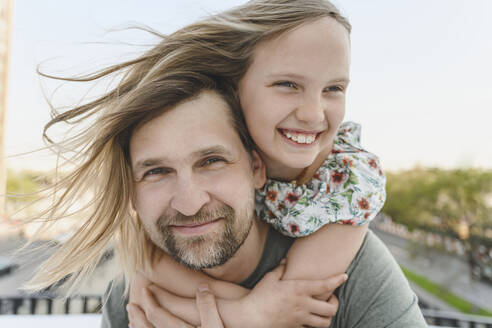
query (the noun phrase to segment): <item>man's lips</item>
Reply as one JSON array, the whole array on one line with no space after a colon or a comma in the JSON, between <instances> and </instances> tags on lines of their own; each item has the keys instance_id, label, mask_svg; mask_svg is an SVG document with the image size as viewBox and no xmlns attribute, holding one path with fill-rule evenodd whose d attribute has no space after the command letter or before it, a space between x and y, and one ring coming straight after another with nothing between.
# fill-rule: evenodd
<instances>
[{"instance_id":1,"label":"man's lips","mask_svg":"<svg viewBox=\"0 0 492 328\"><path fill-rule=\"evenodd\" d=\"M198 235L203 234L213 229L223 218L219 218L209 222L194 224L195 223L186 224L174 225L170 225L171 228L176 232L186 235Z\"/></svg>"}]
</instances>

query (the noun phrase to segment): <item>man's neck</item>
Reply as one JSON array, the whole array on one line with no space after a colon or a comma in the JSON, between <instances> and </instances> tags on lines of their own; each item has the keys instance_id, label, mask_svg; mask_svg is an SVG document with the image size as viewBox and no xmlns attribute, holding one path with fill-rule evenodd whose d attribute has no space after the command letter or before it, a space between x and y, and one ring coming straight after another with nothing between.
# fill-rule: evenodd
<instances>
[{"instance_id":1,"label":"man's neck","mask_svg":"<svg viewBox=\"0 0 492 328\"><path fill-rule=\"evenodd\" d=\"M248 278L252 274L259 263L262 256L268 231L268 225L259 219L254 219L251 229L246 239L235 255L224 264L220 266L209 269L205 269L204 272L214 278L235 283L240 283Z\"/></svg>"}]
</instances>

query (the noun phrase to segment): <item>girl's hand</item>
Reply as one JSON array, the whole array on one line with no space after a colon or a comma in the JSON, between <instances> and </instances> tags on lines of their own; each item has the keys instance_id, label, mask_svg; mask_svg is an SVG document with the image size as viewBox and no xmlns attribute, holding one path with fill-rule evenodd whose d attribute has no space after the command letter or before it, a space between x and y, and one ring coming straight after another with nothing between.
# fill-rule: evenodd
<instances>
[{"instance_id":1,"label":"girl's hand","mask_svg":"<svg viewBox=\"0 0 492 328\"><path fill-rule=\"evenodd\" d=\"M175 316L162 307L156 301L149 289L145 289L143 303L146 309L145 313L138 305L130 303L127 305L127 309L129 320L129 327L134 328L147 328L174 327L193 328L194 326ZM211 293L207 285L201 285L196 294L196 305L200 314L201 328L225 328L220 317L215 300L215 296Z\"/></svg>"},{"instance_id":2,"label":"girl's hand","mask_svg":"<svg viewBox=\"0 0 492 328\"><path fill-rule=\"evenodd\" d=\"M247 320L250 327L298 327L302 326L321 327L330 327L331 320L338 310L338 299L331 293L347 279L347 274L342 274L327 279L319 280L281 280L283 274L285 270L285 261L274 270L266 275L255 287L250 293L242 299L242 312L245 316L240 320ZM317 295L332 295L328 301L316 299ZM253 318L254 322L250 322Z\"/></svg>"}]
</instances>

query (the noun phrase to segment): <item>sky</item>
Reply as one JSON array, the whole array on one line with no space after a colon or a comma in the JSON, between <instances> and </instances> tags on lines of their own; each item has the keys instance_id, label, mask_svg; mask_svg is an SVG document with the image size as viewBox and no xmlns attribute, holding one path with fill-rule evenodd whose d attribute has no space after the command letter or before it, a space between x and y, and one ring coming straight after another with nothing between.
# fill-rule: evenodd
<instances>
[{"instance_id":1,"label":"sky","mask_svg":"<svg viewBox=\"0 0 492 328\"><path fill-rule=\"evenodd\" d=\"M387 170L409 169L415 166L450 168L474 167L492 169L492 63L492 0L414 0L400 1L378 0L333 0L353 26L352 36L351 81L347 96L346 119L362 124L362 146L380 157L383 165ZM75 1L48 0L38 1L14 0L12 40L5 147L8 167L15 169L24 168L43 170L53 167L55 158L44 152L36 152L21 156L14 155L35 150L43 146L41 139L43 125L49 120L49 107L45 98L51 99L56 106L68 106L78 104L89 89L83 85L63 85L39 77L36 72L37 64L46 73L67 76L89 72L136 56L155 40L142 32L120 30L128 25L144 24L164 33L169 33L200 18L245 2L234 0L185 0L175 1L97 0Z\"/></svg>"}]
</instances>

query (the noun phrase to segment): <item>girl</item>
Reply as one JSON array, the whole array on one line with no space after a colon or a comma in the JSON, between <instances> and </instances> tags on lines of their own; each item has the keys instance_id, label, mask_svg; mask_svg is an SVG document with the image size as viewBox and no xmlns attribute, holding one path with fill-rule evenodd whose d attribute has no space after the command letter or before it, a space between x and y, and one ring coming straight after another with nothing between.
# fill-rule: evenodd
<instances>
[{"instance_id":1,"label":"girl","mask_svg":"<svg viewBox=\"0 0 492 328\"><path fill-rule=\"evenodd\" d=\"M345 109L345 93L349 83L349 39L350 25L329 2L321 0L313 1L264 0L249 2L243 6L193 25L170 36L169 42L185 39L190 32L195 33L201 47L231 52L230 57L246 62L244 72L236 77L235 85L248 129L267 168L268 181L256 196L256 215L282 233L292 237L307 237L296 240L288 254L287 266L282 279L320 279L342 273L346 270L361 245L368 223L381 209L385 199L385 179L376 156L365 151L360 145L360 127L354 123L341 123ZM166 255L161 253L159 262L155 264L155 271L168 273L160 276L148 270L133 282L131 302L137 304L150 303L144 300L143 287L153 282L164 289L152 288L161 304L190 323L199 324L193 300L184 301L171 294L193 298L198 284L207 282L219 298L248 298L248 292L236 286L216 281L205 275L182 268ZM260 310L254 320L270 328L283 319L294 326L306 324L293 318L260 317L265 304L249 304ZM244 302L241 308L221 314L225 322L251 322L251 317L245 316ZM236 35L232 44L218 43L228 35Z\"/></svg>"}]
</instances>

